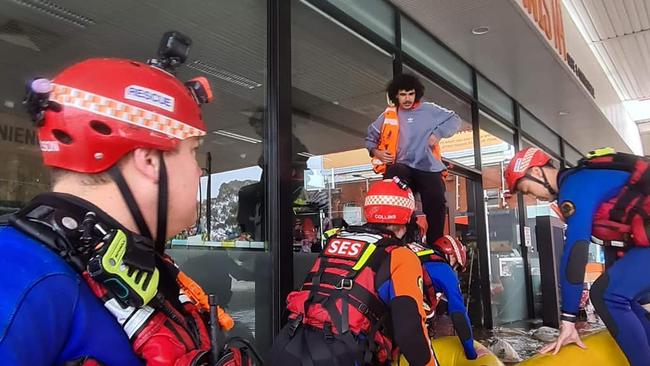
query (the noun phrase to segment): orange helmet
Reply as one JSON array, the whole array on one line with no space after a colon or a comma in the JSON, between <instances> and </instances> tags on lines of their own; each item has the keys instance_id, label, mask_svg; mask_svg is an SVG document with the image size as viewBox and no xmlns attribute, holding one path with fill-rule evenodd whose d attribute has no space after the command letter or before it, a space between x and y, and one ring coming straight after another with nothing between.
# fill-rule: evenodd
<instances>
[{"instance_id":1,"label":"orange helmet","mask_svg":"<svg viewBox=\"0 0 650 366\"><path fill-rule=\"evenodd\" d=\"M387 179L373 184L368 191L365 201L364 208L364 212L366 219L369 223L394 224L404 224L408 223L415 208L415 200L412 191L402 182L397 178L391 179Z\"/></svg>"},{"instance_id":2,"label":"orange helmet","mask_svg":"<svg viewBox=\"0 0 650 366\"><path fill-rule=\"evenodd\" d=\"M453 237L449 235L444 235L435 241L433 245L449 259L450 256L454 256L460 266L462 271L466 270L467 262L467 255L465 246L458 240Z\"/></svg>"},{"instance_id":3,"label":"orange helmet","mask_svg":"<svg viewBox=\"0 0 650 366\"><path fill-rule=\"evenodd\" d=\"M551 159L549 156L540 149L531 147L522 150L516 153L508 165L504 174L507 186L511 193L515 193L517 184L522 178L527 177L528 170L533 167L541 167L547 165Z\"/></svg>"}]
</instances>

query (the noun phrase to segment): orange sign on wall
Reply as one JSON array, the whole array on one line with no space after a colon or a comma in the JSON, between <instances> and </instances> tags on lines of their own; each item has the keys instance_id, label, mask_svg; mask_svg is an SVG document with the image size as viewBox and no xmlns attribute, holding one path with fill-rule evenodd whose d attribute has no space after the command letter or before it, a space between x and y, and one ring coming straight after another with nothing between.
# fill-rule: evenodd
<instances>
[{"instance_id":1,"label":"orange sign on wall","mask_svg":"<svg viewBox=\"0 0 650 366\"><path fill-rule=\"evenodd\" d=\"M439 143L443 154L448 153L467 150L473 152L473 133L470 129L466 131L459 132L449 138L443 139ZM481 147L497 145L504 142L500 139L481 129L479 133Z\"/></svg>"},{"instance_id":2,"label":"orange sign on wall","mask_svg":"<svg viewBox=\"0 0 650 366\"><path fill-rule=\"evenodd\" d=\"M567 53L564 32L561 4L561 0L521 0L522 7L528 12L529 16L533 19L547 39L554 47L563 60L567 61Z\"/></svg>"}]
</instances>

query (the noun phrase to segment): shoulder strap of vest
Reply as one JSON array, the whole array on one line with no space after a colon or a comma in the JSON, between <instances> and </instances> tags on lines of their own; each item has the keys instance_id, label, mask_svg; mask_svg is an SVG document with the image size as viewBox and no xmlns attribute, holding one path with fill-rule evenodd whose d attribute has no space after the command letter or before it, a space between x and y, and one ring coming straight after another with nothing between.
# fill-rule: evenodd
<instances>
[{"instance_id":1,"label":"shoulder strap of vest","mask_svg":"<svg viewBox=\"0 0 650 366\"><path fill-rule=\"evenodd\" d=\"M416 254L422 263L431 262L433 261L438 262L442 262L449 263L445 256L442 252L435 248L428 248L416 243L410 243L406 245L410 250Z\"/></svg>"}]
</instances>

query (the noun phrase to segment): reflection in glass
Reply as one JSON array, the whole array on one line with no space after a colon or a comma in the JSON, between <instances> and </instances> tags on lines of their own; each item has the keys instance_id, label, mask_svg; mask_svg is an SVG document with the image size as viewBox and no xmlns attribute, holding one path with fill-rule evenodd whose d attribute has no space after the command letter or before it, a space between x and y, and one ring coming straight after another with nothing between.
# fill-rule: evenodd
<instances>
[{"instance_id":1,"label":"reflection in glass","mask_svg":"<svg viewBox=\"0 0 650 366\"><path fill-rule=\"evenodd\" d=\"M328 2L337 7L380 36L391 43L394 43L395 38L394 25L394 10L387 2L380 0L352 1L343 0L328 0Z\"/></svg>"},{"instance_id":2,"label":"reflection in glass","mask_svg":"<svg viewBox=\"0 0 650 366\"><path fill-rule=\"evenodd\" d=\"M292 7L292 108L293 116L292 135L302 143L293 145L293 156L303 157L307 163L294 174L293 221L293 239L295 278L303 280L302 272L313 263L311 254L321 251L326 231L345 222L349 224L363 224L362 205L369 183L379 177L372 172L368 152L363 148L367 127L386 107L385 86L392 76L392 65L391 58L359 38L349 30L341 27L302 2L294 1ZM350 11L357 5L334 4Z\"/></svg>"},{"instance_id":3,"label":"reflection in glass","mask_svg":"<svg viewBox=\"0 0 650 366\"><path fill-rule=\"evenodd\" d=\"M504 171L509 161L514 155L514 146L512 132L485 114L481 112L480 119L482 141L481 150L484 196L488 238L492 316L495 325L521 320L527 318L525 274L522 253L523 248L520 242L518 219L517 197L509 194L503 178Z\"/></svg>"},{"instance_id":4,"label":"reflection in glass","mask_svg":"<svg viewBox=\"0 0 650 366\"><path fill-rule=\"evenodd\" d=\"M514 107L513 100L489 81L480 75L477 75L477 81L479 101L484 105L489 108L510 123L514 124Z\"/></svg>"},{"instance_id":5,"label":"reflection in glass","mask_svg":"<svg viewBox=\"0 0 650 366\"><path fill-rule=\"evenodd\" d=\"M541 278L539 252L536 239L537 217L553 216L559 220L563 220L552 207L553 203L541 200L525 194L523 198L525 210L524 213L525 221L524 232L529 261L530 270L530 274L532 281L532 285L534 312L536 317L542 317L542 301ZM522 149L537 146L524 139L522 141ZM552 162L555 167L559 167L559 161L552 157Z\"/></svg>"},{"instance_id":6,"label":"reflection in glass","mask_svg":"<svg viewBox=\"0 0 650 366\"><path fill-rule=\"evenodd\" d=\"M566 143L564 143L564 153L566 162L572 166L578 165L577 164L577 163L583 156L581 153Z\"/></svg>"},{"instance_id":7,"label":"reflection in glass","mask_svg":"<svg viewBox=\"0 0 650 366\"><path fill-rule=\"evenodd\" d=\"M476 204L473 181L461 176L449 174L445 179L448 213L447 223L445 229L445 234L451 235L459 239L466 246L468 263L466 271L458 273L461 289L471 322L475 325L480 325L483 319L483 315L480 289L481 283L479 269L479 259L476 218L475 214Z\"/></svg>"},{"instance_id":8,"label":"reflection in glass","mask_svg":"<svg viewBox=\"0 0 650 366\"><path fill-rule=\"evenodd\" d=\"M531 114L522 108L520 108L520 118L521 128L530 136L541 143L551 151L559 153L560 149L560 138L549 128L537 119Z\"/></svg>"}]
</instances>

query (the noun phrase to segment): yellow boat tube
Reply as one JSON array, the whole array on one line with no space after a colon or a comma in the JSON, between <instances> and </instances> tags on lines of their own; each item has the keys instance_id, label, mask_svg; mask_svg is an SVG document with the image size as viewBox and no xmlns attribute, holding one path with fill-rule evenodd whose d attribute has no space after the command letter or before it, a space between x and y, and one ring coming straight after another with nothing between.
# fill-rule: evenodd
<instances>
[{"instance_id":1,"label":"yellow boat tube","mask_svg":"<svg viewBox=\"0 0 650 366\"><path fill-rule=\"evenodd\" d=\"M537 355L518 364L520 366L528 366L575 365L606 366L625 366L629 364L624 355L608 331L600 331L582 338L587 348L585 351L573 343L562 348L557 355Z\"/></svg>"},{"instance_id":2,"label":"yellow boat tube","mask_svg":"<svg viewBox=\"0 0 650 366\"><path fill-rule=\"evenodd\" d=\"M462 345L457 337L453 336L448 336L436 339L432 339L433 348L440 365L449 366L502 366L504 365L494 354L490 353L475 360L470 360L466 359ZM393 362L393 366L405 366L409 364L404 357L400 356L397 360ZM475 341L474 343L476 348L485 348L483 345Z\"/></svg>"}]
</instances>

